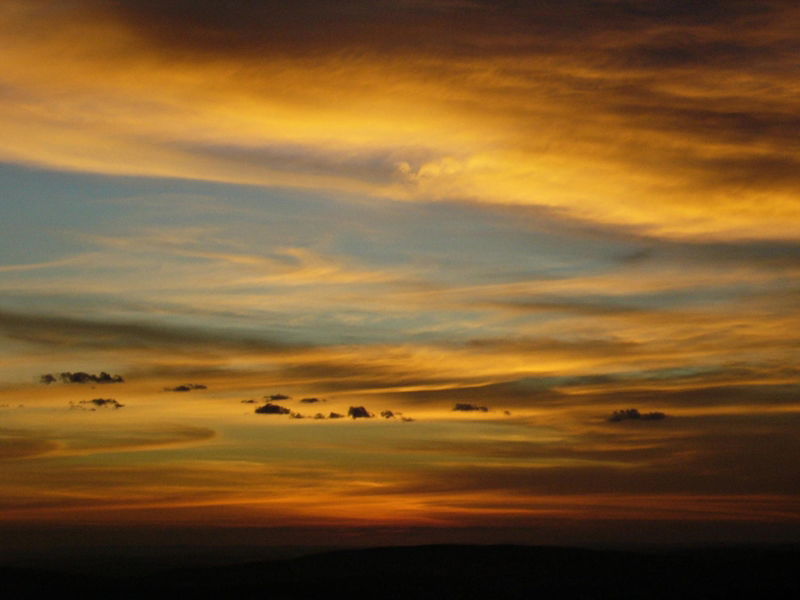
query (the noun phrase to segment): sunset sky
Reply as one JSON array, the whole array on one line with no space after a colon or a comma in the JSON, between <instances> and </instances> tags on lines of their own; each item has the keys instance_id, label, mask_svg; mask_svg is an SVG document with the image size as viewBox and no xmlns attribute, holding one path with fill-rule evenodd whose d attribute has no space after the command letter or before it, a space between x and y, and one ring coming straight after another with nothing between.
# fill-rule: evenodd
<instances>
[{"instance_id":1,"label":"sunset sky","mask_svg":"<svg viewBox=\"0 0 800 600\"><path fill-rule=\"evenodd\" d=\"M237 531L281 531L275 543L345 539L351 533L362 543L462 539L501 542L800 540L800 4L792 0L569 0L530 2L479 0L273 1L151 0L2 0L0 15L0 532L85 527L154 531L151 541L167 540L170 531L214 526L235 541ZM60 373L119 374L125 382L68 382ZM273 395L292 415L255 413ZM328 418L363 405L373 418Z\"/></svg>"}]
</instances>

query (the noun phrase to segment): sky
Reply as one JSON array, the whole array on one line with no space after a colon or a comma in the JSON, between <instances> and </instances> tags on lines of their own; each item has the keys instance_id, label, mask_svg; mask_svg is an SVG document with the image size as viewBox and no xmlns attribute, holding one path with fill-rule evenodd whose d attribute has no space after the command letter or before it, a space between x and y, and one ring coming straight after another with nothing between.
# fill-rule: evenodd
<instances>
[{"instance_id":1,"label":"sky","mask_svg":"<svg viewBox=\"0 0 800 600\"><path fill-rule=\"evenodd\" d=\"M570 0L530 2L489 0L301 1L4 0L0 10L0 532L96 530L164 544L180 532L214 529L227 539L277 543L449 541L552 543L800 540L800 43L800 7L793 1ZM347 416L352 406L370 416Z\"/></svg>"}]
</instances>

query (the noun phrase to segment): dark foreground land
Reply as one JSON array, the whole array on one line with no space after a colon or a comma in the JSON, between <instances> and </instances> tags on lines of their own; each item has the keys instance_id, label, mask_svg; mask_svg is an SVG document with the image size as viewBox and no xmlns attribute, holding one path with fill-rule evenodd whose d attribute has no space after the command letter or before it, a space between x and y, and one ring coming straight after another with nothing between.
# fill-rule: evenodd
<instances>
[{"instance_id":1,"label":"dark foreground land","mask_svg":"<svg viewBox=\"0 0 800 600\"><path fill-rule=\"evenodd\" d=\"M23 599L39 597L122 598L155 598L319 599L332 598L363 599L563 599L623 599L778 598L800 598L800 547L722 548L636 552L524 546L470 546L440 545L335 551L298 558L211 568L175 569L150 575L126 576L81 575L0 566L0 588L6 598Z\"/></svg>"}]
</instances>

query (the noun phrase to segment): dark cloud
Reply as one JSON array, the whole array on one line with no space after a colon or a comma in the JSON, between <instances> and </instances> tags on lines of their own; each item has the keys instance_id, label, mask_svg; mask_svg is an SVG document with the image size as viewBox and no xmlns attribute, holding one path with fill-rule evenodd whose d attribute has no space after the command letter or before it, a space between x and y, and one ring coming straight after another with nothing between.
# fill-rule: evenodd
<instances>
[{"instance_id":1,"label":"dark cloud","mask_svg":"<svg viewBox=\"0 0 800 600\"><path fill-rule=\"evenodd\" d=\"M780 3L654 1L650 0L604 1L566 0L558 3L510 1L506 0L455 3L429 2L378 2L305 0L288 4L269 1L239 1L233 11L227 4L209 0L177 0L167 3L150 0L123 0L112 5L121 22L155 43L177 52L205 53L242 55L257 52L304 53L369 47L373 51L419 48L433 53L448 47L450 54L472 54L482 47L511 50L510 44L500 37L514 35L514 41L528 50L545 48L547 43L574 47L578 33L581 41L600 39L608 33L624 34L673 27L694 28L727 26L732 27L779 9ZM97 8L108 6L92 2Z\"/></svg>"},{"instance_id":2,"label":"dark cloud","mask_svg":"<svg viewBox=\"0 0 800 600\"><path fill-rule=\"evenodd\" d=\"M279 394L274 394L267 396L264 398L273 401L280 401L287 400L291 398L290 396L278 393Z\"/></svg>"},{"instance_id":3,"label":"dark cloud","mask_svg":"<svg viewBox=\"0 0 800 600\"><path fill-rule=\"evenodd\" d=\"M89 400L81 400L77 405L73 404L70 406L75 407L82 407L86 406L90 410L94 410L97 408L109 408L118 409L125 406L117 401L117 400L109 398L96 398Z\"/></svg>"},{"instance_id":4,"label":"dark cloud","mask_svg":"<svg viewBox=\"0 0 800 600\"><path fill-rule=\"evenodd\" d=\"M176 386L171 388L164 388L164 391L177 392L187 392L195 390L203 390L207 389L207 386L203 384L198 384L190 383Z\"/></svg>"},{"instance_id":5,"label":"dark cloud","mask_svg":"<svg viewBox=\"0 0 800 600\"><path fill-rule=\"evenodd\" d=\"M456 403L453 408L452 411L469 412L487 412L488 410L487 406L482 406L466 403Z\"/></svg>"},{"instance_id":6,"label":"dark cloud","mask_svg":"<svg viewBox=\"0 0 800 600\"><path fill-rule=\"evenodd\" d=\"M367 3L349 0L333 3L316 0L304 0L290 4L268 0L256 2L247 0L237 3L235 10L216 1L176 0L167 4L149 0L123 0L114 6L120 22L152 42L180 55L201 56L211 55L234 56L252 55L256 52L299 55L367 45L375 51L400 47L411 47L412 43L424 42L418 38L438 22L442 24L463 13L464 9L445 11L440 3L415 3L413 7L391 2ZM428 45L437 41L433 37Z\"/></svg>"},{"instance_id":7,"label":"dark cloud","mask_svg":"<svg viewBox=\"0 0 800 600\"><path fill-rule=\"evenodd\" d=\"M302 403L316 403L320 402L320 399L315 397L310 397L306 398L303 398L299 401Z\"/></svg>"},{"instance_id":8,"label":"dark cloud","mask_svg":"<svg viewBox=\"0 0 800 600\"><path fill-rule=\"evenodd\" d=\"M58 380L64 383L75 383L79 384L96 383L104 384L117 383L124 383L124 378L119 375L111 375L106 372L102 372L98 375L80 371L78 372L63 372L58 375ZM40 377L40 382L49 385L57 380L55 375L51 374L45 374Z\"/></svg>"},{"instance_id":9,"label":"dark cloud","mask_svg":"<svg viewBox=\"0 0 800 600\"><path fill-rule=\"evenodd\" d=\"M334 412L330 412L328 416L329 419L337 419L345 417L342 414Z\"/></svg>"},{"instance_id":10,"label":"dark cloud","mask_svg":"<svg viewBox=\"0 0 800 600\"><path fill-rule=\"evenodd\" d=\"M282 406L268 403L255 409L255 413L262 414L290 414L291 412L289 409Z\"/></svg>"},{"instance_id":11,"label":"dark cloud","mask_svg":"<svg viewBox=\"0 0 800 600\"><path fill-rule=\"evenodd\" d=\"M380 412L380 414L383 418L390 419L395 417L395 415L393 411L389 410L385 410Z\"/></svg>"},{"instance_id":12,"label":"dark cloud","mask_svg":"<svg viewBox=\"0 0 800 600\"><path fill-rule=\"evenodd\" d=\"M641 413L636 408L631 409L615 410L608 419L609 422L618 422L631 420L636 421L657 421L665 419L667 416L665 413L656 411L655 412Z\"/></svg>"},{"instance_id":13,"label":"dark cloud","mask_svg":"<svg viewBox=\"0 0 800 600\"><path fill-rule=\"evenodd\" d=\"M362 406L355 407L351 406L348 410L348 415L354 419L363 418L371 418L374 416L368 412L366 408Z\"/></svg>"},{"instance_id":14,"label":"dark cloud","mask_svg":"<svg viewBox=\"0 0 800 600\"><path fill-rule=\"evenodd\" d=\"M770 139L783 145L790 144L800 125L800 119L797 115L787 112L788 108L752 106L747 110L737 109L725 104L710 106L701 99L687 99L641 88L633 90L616 90L616 97L608 104L609 110L624 116L629 123L652 130L669 131L680 130L708 140L714 139L731 143L750 143L760 140ZM749 160L756 164L760 164L785 178L791 157L786 156L783 162L778 161L782 157L776 153L748 153L746 147L741 147L740 161ZM674 166L704 166L698 157L675 154Z\"/></svg>"}]
</instances>

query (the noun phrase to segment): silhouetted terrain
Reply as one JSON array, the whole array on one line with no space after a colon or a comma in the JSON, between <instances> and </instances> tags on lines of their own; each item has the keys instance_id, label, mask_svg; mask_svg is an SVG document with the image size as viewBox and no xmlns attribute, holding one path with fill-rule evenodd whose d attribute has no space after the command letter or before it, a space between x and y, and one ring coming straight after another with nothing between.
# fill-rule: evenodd
<instances>
[{"instance_id":1,"label":"silhouetted terrain","mask_svg":"<svg viewBox=\"0 0 800 600\"><path fill-rule=\"evenodd\" d=\"M741 597L800 598L800 547L723 548L637 552L520 546L459 546L439 545L337 551L289 559L222 567L177 569L146 576L114 577L74 575L19 568L0 568L1 586L7 598L32 598L42 594L88 598L209 598L310 599L335 598L438 599L449 598L480 599L600 599L693 599Z\"/></svg>"}]
</instances>

